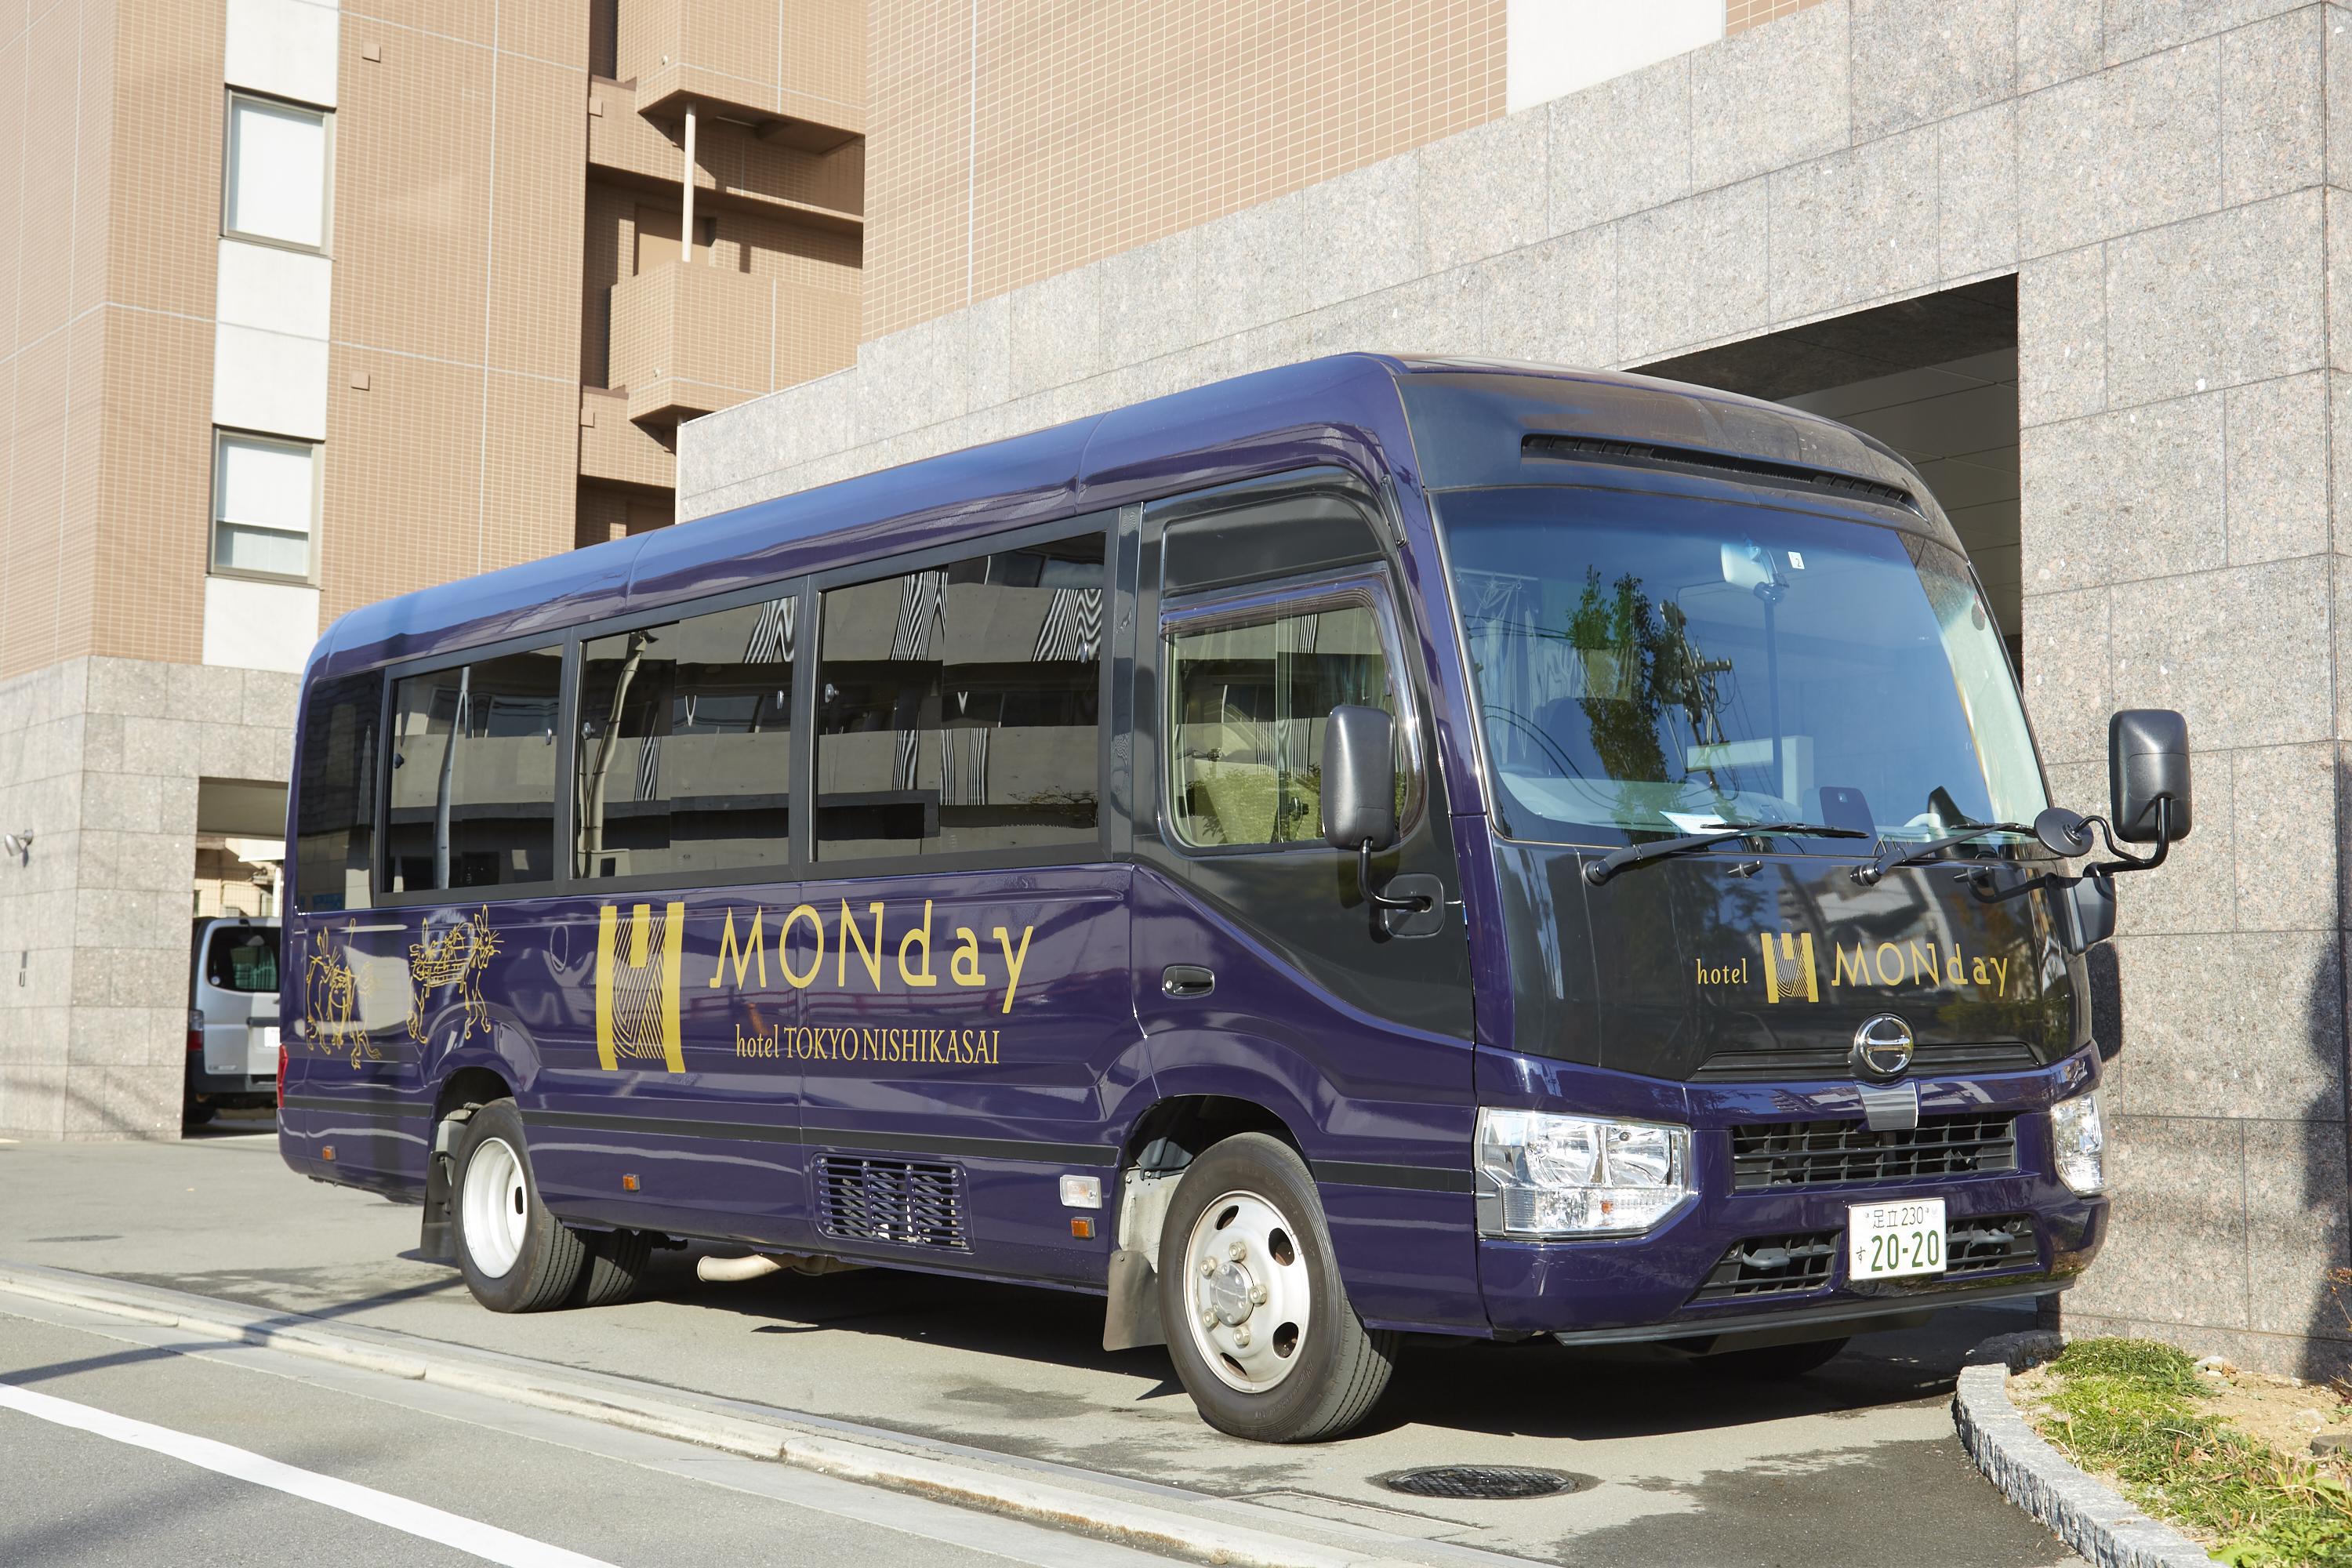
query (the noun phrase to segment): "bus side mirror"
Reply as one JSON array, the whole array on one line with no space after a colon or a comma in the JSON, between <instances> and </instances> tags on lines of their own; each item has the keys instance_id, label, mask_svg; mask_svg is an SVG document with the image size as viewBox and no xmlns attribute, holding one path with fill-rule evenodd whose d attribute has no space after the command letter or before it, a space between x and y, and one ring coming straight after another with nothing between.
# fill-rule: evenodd
<instances>
[{"instance_id":1,"label":"bus side mirror","mask_svg":"<svg viewBox=\"0 0 2352 1568\"><path fill-rule=\"evenodd\" d=\"M2132 843L2166 843L2189 837L2192 824L2189 745L2185 718L2174 710L2126 709L2112 714L2109 731L2110 821L2115 837Z\"/></svg>"},{"instance_id":2,"label":"bus side mirror","mask_svg":"<svg viewBox=\"0 0 2352 1568\"><path fill-rule=\"evenodd\" d=\"M1326 841L1335 848L1353 853L1368 843L1375 849L1387 847L1396 837L1393 721L1387 711L1365 706L1343 705L1330 710L1324 737L1321 774L1321 803Z\"/></svg>"},{"instance_id":3,"label":"bus side mirror","mask_svg":"<svg viewBox=\"0 0 2352 1568\"><path fill-rule=\"evenodd\" d=\"M1365 706L1341 705L1329 711L1322 751L1321 799L1326 841L1333 847L1356 856L1359 894L1368 907L1375 937L1426 937L1444 929L1443 885L1435 875L1424 873L1397 875L1384 890L1373 885L1371 856L1397 840L1397 783L1393 721L1387 711Z\"/></svg>"}]
</instances>

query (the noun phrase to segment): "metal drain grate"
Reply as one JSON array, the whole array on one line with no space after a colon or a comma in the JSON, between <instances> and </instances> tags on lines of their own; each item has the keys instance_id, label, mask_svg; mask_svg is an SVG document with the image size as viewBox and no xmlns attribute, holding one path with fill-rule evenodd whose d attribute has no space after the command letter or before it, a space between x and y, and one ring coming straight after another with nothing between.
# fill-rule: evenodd
<instances>
[{"instance_id":1,"label":"metal drain grate","mask_svg":"<svg viewBox=\"0 0 2352 1568\"><path fill-rule=\"evenodd\" d=\"M1447 1466L1410 1469L1375 1478L1376 1483L1394 1491L1420 1497L1471 1500L1528 1499L1569 1494L1596 1484L1592 1478L1542 1468L1493 1466Z\"/></svg>"}]
</instances>

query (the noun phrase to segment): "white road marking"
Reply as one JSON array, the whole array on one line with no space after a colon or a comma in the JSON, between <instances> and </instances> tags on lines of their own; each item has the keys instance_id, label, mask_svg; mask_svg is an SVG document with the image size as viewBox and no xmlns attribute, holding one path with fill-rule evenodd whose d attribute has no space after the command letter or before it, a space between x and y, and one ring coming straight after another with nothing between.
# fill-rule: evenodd
<instances>
[{"instance_id":1,"label":"white road marking","mask_svg":"<svg viewBox=\"0 0 2352 1568\"><path fill-rule=\"evenodd\" d=\"M0 1382L0 1407L15 1409L37 1418L159 1453L227 1476L312 1501L512 1568L612 1568L601 1561L384 1492L300 1468L214 1440L146 1423Z\"/></svg>"}]
</instances>

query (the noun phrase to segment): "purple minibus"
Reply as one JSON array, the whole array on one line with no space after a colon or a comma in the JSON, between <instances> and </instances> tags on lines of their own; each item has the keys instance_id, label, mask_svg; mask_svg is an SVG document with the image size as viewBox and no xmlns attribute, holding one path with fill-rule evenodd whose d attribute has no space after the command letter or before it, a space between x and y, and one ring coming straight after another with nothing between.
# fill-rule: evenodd
<instances>
[{"instance_id":1,"label":"purple minibus","mask_svg":"<svg viewBox=\"0 0 2352 1568\"><path fill-rule=\"evenodd\" d=\"M1688 385L1534 365L1349 353L1248 376L377 604L341 616L318 643L302 682L284 925L282 1156L297 1172L421 1205L423 1247L499 1312L613 1303L643 1284L651 1250L698 1240L814 1271L854 1264L1011 1281L1102 1297L1107 1349L1161 1345L1208 1423L1264 1441L1333 1437L1367 1416L1404 1347L1444 1340L1663 1344L1741 1375L1801 1375L1847 1341L1956 1304L2046 1298L2070 1285L2100 1248L2108 1207L2084 952L2113 932L2115 874L2156 864L2191 826L2186 727L2160 710L2115 714L2106 815L2053 807L2001 631L1950 524L1914 468L1877 440L1806 413Z\"/></svg>"}]
</instances>

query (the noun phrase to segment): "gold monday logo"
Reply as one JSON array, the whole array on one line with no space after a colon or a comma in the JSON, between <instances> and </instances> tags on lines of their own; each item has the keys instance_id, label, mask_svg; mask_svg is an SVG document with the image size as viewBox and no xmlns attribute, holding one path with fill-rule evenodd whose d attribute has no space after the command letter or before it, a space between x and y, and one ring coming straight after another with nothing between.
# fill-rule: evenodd
<instances>
[{"instance_id":1,"label":"gold monday logo","mask_svg":"<svg viewBox=\"0 0 2352 1568\"><path fill-rule=\"evenodd\" d=\"M1857 942L1850 948L1832 943L1831 986L1972 985L2005 996L2011 958L1964 954L1957 944ZM1755 977L1764 985L1767 1004L1821 1000L1821 971L1812 933L1758 932L1759 961ZM1748 958L1734 963L1712 964L1694 960L1696 981L1704 986L1746 986L1752 984Z\"/></svg>"},{"instance_id":2,"label":"gold monday logo","mask_svg":"<svg viewBox=\"0 0 2352 1568\"><path fill-rule=\"evenodd\" d=\"M596 1040L600 1068L617 1071L623 1062L659 1061L668 1072L684 1072L681 1015L686 906L672 902L600 908L594 979ZM737 1026L737 1056L843 1061L997 1063L1002 1030L913 1027L782 1028L747 1033ZM844 900L833 934L834 984L848 990L860 973L877 994L891 955L885 903L870 901L863 918ZM755 907L746 926L730 906L707 988L770 986L766 910ZM826 967L828 929L819 910L804 902L785 914L773 935L775 966L795 991L815 984ZM926 900L920 922L905 928L894 956L899 982L912 990L939 987L942 977L934 966L932 902ZM995 984L980 935L971 927L956 926L945 979L954 987L981 990ZM1007 927L990 928L1005 988L1001 1013L1012 1011L1034 928L1024 926L1016 946ZM794 970L790 958L791 933L804 921L815 934L814 950L804 969Z\"/></svg>"}]
</instances>

